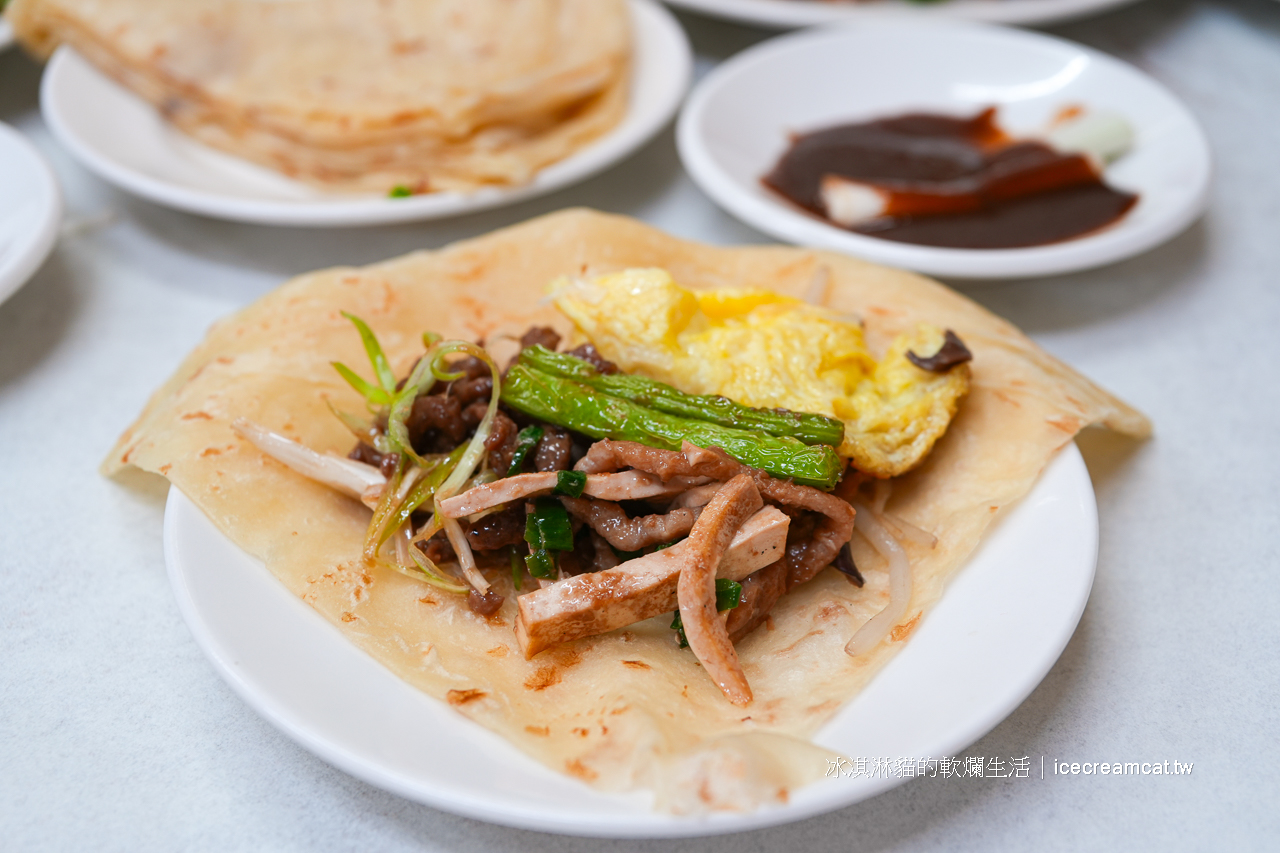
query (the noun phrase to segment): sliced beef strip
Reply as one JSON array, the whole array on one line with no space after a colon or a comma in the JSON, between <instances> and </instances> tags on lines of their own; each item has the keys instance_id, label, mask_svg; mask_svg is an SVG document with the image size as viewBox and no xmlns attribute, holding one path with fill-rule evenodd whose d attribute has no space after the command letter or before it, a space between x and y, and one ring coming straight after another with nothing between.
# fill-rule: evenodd
<instances>
[{"instance_id":1,"label":"sliced beef strip","mask_svg":"<svg viewBox=\"0 0 1280 853\"><path fill-rule=\"evenodd\" d=\"M505 474L510 467L518 444L517 439L518 427L514 421L501 411L496 411L491 431L484 444L489 456L490 467L501 476Z\"/></svg>"},{"instance_id":2,"label":"sliced beef strip","mask_svg":"<svg viewBox=\"0 0 1280 853\"><path fill-rule=\"evenodd\" d=\"M468 606L473 612L486 617L494 615L500 608L504 601L504 597L491 588L483 594L472 588L468 594Z\"/></svg>"},{"instance_id":3,"label":"sliced beef strip","mask_svg":"<svg viewBox=\"0 0 1280 853\"><path fill-rule=\"evenodd\" d=\"M634 552L659 544L664 544L688 535L701 511L686 508L676 509L664 514L652 514L630 518L618 503L590 498L573 498L563 497L562 502L571 515L585 523L606 540L608 544L622 551Z\"/></svg>"},{"instance_id":4,"label":"sliced beef strip","mask_svg":"<svg viewBox=\"0 0 1280 853\"><path fill-rule=\"evenodd\" d=\"M396 458L394 454L383 455L370 445L361 441L348 455L350 459L377 467L385 477L390 478L394 473L396 462Z\"/></svg>"},{"instance_id":5,"label":"sliced beef strip","mask_svg":"<svg viewBox=\"0 0 1280 853\"><path fill-rule=\"evenodd\" d=\"M425 542L418 542L417 547L424 553L427 558L437 565L456 560L456 555L443 530L437 533Z\"/></svg>"},{"instance_id":6,"label":"sliced beef strip","mask_svg":"<svg viewBox=\"0 0 1280 853\"><path fill-rule=\"evenodd\" d=\"M839 497L813 488L774 478L762 471L743 465L718 448L699 448L687 442L681 451L662 450L631 442L601 440L594 444L576 467L589 473L600 473L629 467L655 474L666 480L675 476L707 476L717 480L727 480L740 473L750 473L763 498L772 503L816 512L824 516L818 523L811 538L788 549L787 589L809 580L834 560L853 532L854 512L849 503Z\"/></svg>"},{"instance_id":7,"label":"sliced beef strip","mask_svg":"<svg viewBox=\"0 0 1280 853\"><path fill-rule=\"evenodd\" d=\"M537 472L568 470L571 466L572 438L569 432L559 427L547 425L544 428L544 434L537 447L534 457L534 466Z\"/></svg>"},{"instance_id":8,"label":"sliced beef strip","mask_svg":"<svg viewBox=\"0 0 1280 853\"><path fill-rule=\"evenodd\" d=\"M419 397L414 402L410 413L406 420L406 425L411 441L416 448L420 445L435 444L431 440L430 431L436 431L454 447L461 442L469 431L461 416L462 407L456 398L442 394Z\"/></svg>"},{"instance_id":9,"label":"sliced beef strip","mask_svg":"<svg viewBox=\"0 0 1280 853\"><path fill-rule=\"evenodd\" d=\"M491 551L524 542L525 514L523 505L515 505L499 512L487 515L475 522L466 532L468 542L473 549L480 551Z\"/></svg>"},{"instance_id":10,"label":"sliced beef strip","mask_svg":"<svg viewBox=\"0 0 1280 853\"><path fill-rule=\"evenodd\" d=\"M619 369L616 364L604 358L591 343L585 343L567 353L593 365L601 374L610 375L618 373Z\"/></svg>"},{"instance_id":11,"label":"sliced beef strip","mask_svg":"<svg viewBox=\"0 0 1280 853\"><path fill-rule=\"evenodd\" d=\"M561 573L565 575L576 575L595 570L596 547L589 528L584 527L578 531L575 540L574 550L558 553L558 563Z\"/></svg>"},{"instance_id":12,"label":"sliced beef strip","mask_svg":"<svg viewBox=\"0 0 1280 853\"><path fill-rule=\"evenodd\" d=\"M740 604L729 612L726 627L732 641L736 644L764 622L773 607L786 590L787 566L784 558L743 578Z\"/></svg>"},{"instance_id":13,"label":"sliced beef strip","mask_svg":"<svg viewBox=\"0 0 1280 853\"><path fill-rule=\"evenodd\" d=\"M561 340L561 336L553 329L547 326L535 326L530 328L519 338L522 349L537 345L541 345L552 351L556 350Z\"/></svg>"},{"instance_id":14,"label":"sliced beef strip","mask_svg":"<svg viewBox=\"0 0 1280 853\"><path fill-rule=\"evenodd\" d=\"M486 404L493 391L493 379L488 376L457 380L450 384L447 392L451 398L456 399L460 405L464 408L477 401L481 401Z\"/></svg>"}]
</instances>

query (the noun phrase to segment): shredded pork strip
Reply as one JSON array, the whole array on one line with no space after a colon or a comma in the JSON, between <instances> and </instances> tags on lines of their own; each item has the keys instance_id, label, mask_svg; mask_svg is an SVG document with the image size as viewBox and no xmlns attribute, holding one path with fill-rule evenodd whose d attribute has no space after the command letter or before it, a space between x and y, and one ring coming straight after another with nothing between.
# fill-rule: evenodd
<instances>
[{"instance_id":1,"label":"shredded pork strip","mask_svg":"<svg viewBox=\"0 0 1280 853\"><path fill-rule=\"evenodd\" d=\"M564 498L560 499L572 516L586 524L616 549L631 552L640 551L648 547L671 542L689 534L702 508L677 508L662 514L654 514L629 518L620 505L614 502L588 498Z\"/></svg>"},{"instance_id":2,"label":"shredded pork strip","mask_svg":"<svg viewBox=\"0 0 1280 853\"><path fill-rule=\"evenodd\" d=\"M540 494L548 494L557 487L559 472L545 472L514 475L475 487L439 503L440 512L444 518L463 518L497 506ZM582 494L610 501L646 499L671 496L707 482L705 477L676 477L664 480L641 471L629 471L620 473L588 475Z\"/></svg>"},{"instance_id":3,"label":"shredded pork strip","mask_svg":"<svg viewBox=\"0 0 1280 853\"><path fill-rule=\"evenodd\" d=\"M687 643L709 675L733 705L744 706L752 701L752 693L728 632L718 613L715 582L718 567L736 532L748 518L762 507L763 501L751 475L744 473L733 477L716 495L703 511L688 537L678 584L678 603Z\"/></svg>"},{"instance_id":4,"label":"shredded pork strip","mask_svg":"<svg viewBox=\"0 0 1280 853\"><path fill-rule=\"evenodd\" d=\"M555 645L614 630L677 610L679 579L683 555L689 546L687 539L671 547L620 564L612 568L571 577L517 597L518 611L515 630L522 651L527 659ZM738 581L779 560L784 551L790 517L775 507L764 507L739 528L717 568L717 576ZM596 554L610 551L603 541Z\"/></svg>"},{"instance_id":5,"label":"shredded pork strip","mask_svg":"<svg viewBox=\"0 0 1280 853\"><path fill-rule=\"evenodd\" d=\"M591 476L628 467L655 475L666 481L694 476L708 477L714 480L726 480L743 473L750 473L761 496L768 501L818 512L824 516L810 540L790 546L787 556L787 589L808 581L835 559L840 549L852 537L855 512L846 500L813 488L774 478L759 470L743 465L718 448L701 448L686 441L681 451L662 450L631 442L600 440L593 445L575 467Z\"/></svg>"}]
</instances>

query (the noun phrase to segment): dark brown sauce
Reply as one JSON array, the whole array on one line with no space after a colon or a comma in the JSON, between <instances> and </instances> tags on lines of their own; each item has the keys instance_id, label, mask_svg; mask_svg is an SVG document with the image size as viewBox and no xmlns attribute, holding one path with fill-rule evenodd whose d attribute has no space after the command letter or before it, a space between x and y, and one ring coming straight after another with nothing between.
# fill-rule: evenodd
<instances>
[{"instance_id":1,"label":"dark brown sauce","mask_svg":"<svg viewBox=\"0 0 1280 853\"><path fill-rule=\"evenodd\" d=\"M854 232L902 242L943 247L986 249L1038 246L1067 240L1098 230L1120 219L1136 202L1138 196L1110 189L1085 156L1060 153L1042 142L1012 140L994 123L995 109L988 109L970 120L930 114L913 114L835 127L795 137L790 148L762 182L811 213L825 216L820 189L824 176L833 175L868 184L885 196L884 216L852 226Z\"/></svg>"}]
</instances>

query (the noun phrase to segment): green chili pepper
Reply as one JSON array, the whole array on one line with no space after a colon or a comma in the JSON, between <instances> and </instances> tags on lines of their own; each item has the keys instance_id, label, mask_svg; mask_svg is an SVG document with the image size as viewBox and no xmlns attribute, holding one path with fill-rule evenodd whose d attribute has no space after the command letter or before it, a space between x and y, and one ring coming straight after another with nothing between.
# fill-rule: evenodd
<instances>
[{"instance_id":1,"label":"green chili pepper","mask_svg":"<svg viewBox=\"0 0 1280 853\"><path fill-rule=\"evenodd\" d=\"M520 362L540 371L572 380L615 397L619 397L673 415L706 421L733 428L761 432L780 437L793 437L808 445L824 444L838 447L843 440L844 423L837 419L815 414L747 407L722 396L685 394L669 385L643 377L624 374L602 375L592 363L566 353L557 353L539 344L521 351Z\"/></svg>"},{"instance_id":2,"label":"green chili pepper","mask_svg":"<svg viewBox=\"0 0 1280 853\"><path fill-rule=\"evenodd\" d=\"M557 484L553 491L554 494L577 498L581 496L586 485L587 477L585 473L578 471L563 470L557 472Z\"/></svg>"},{"instance_id":3,"label":"green chili pepper","mask_svg":"<svg viewBox=\"0 0 1280 853\"><path fill-rule=\"evenodd\" d=\"M701 447L716 446L746 465L761 469L776 477L793 479L797 483L830 490L838 482L844 466L832 446L826 445L806 445L797 439L747 431L661 412L635 402L603 393L580 383L546 373L525 364L517 363L507 373L501 391L503 402L539 420L568 428L591 437L633 441L662 449L679 450L685 439Z\"/></svg>"},{"instance_id":4,"label":"green chili pepper","mask_svg":"<svg viewBox=\"0 0 1280 853\"><path fill-rule=\"evenodd\" d=\"M511 463L505 475L509 477L518 474L527 456L537 445L544 435L544 430L535 424L521 430L517 435L517 445L513 455Z\"/></svg>"}]
</instances>

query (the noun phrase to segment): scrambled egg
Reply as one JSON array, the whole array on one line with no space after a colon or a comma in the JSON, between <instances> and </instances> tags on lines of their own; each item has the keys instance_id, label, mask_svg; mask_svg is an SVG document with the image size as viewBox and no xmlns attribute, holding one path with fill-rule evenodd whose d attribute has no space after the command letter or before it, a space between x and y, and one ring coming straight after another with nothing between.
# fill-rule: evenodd
<instances>
[{"instance_id":1,"label":"scrambled egg","mask_svg":"<svg viewBox=\"0 0 1280 853\"><path fill-rule=\"evenodd\" d=\"M893 477L917 466L944 432L969 386L969 365L960 364L941 374L923 370L906 359L908 349L925 358L937 352L943 344L943 330L925 325L896 339L878 364L866 350L861 327L802 301L767 291L727 289L694 292L679 285L662 269L631 269L575 284L565 280L554 285L556 305L602 354L625 370L662 381L691 394L720 394L747 405L822 414L841 418L847 430L839 454L852 460L858 469L879 477Z\"/></svg>"}]
</instances>

